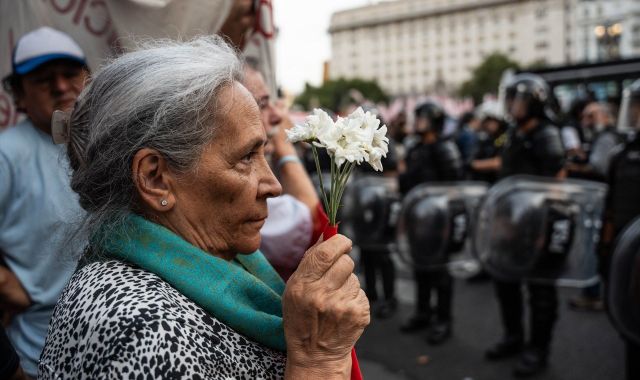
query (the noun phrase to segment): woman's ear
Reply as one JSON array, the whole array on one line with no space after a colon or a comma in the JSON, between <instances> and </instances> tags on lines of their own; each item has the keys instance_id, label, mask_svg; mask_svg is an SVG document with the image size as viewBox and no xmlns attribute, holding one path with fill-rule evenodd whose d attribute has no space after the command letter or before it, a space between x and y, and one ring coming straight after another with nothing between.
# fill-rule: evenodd
<instances>
[{"instance_id":1,"label":"woman's ear","mask_svg":"<svg viewBox=\"0 0 640 380\"><path fill-rule=\"evenodd\" d=\"M158 212L164 212L172 209L175 205L175 197L173 194L175 179L174 174L170 171L166 160L160 153L153 149L143 148L134 155L132 163L132 171L133 181L135 185L139 196L145 206L150 208Z\"/></svg>"}]
</instances>

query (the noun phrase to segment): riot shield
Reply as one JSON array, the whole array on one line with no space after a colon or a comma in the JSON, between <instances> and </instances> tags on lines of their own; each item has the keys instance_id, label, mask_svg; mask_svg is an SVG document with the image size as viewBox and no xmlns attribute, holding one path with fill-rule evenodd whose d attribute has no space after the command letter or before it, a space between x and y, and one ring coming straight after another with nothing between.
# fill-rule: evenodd
<instances>
[{"instance_id":1,"label":"riot shield","mask_svg":"<svg viewBox=\"0 0 640 380\"><path fill-rule=\"evenodd\" d=\"M342 202L340 230L352 239L355 245L367 250L389 250L391 245L395 243L395 229L400 206L401 196L398 191L397 179L380 176L367 175L354 178L345 191Z\"/></svg>"},{"instance_id":2,"label":"riot shield","mask_svg":"<svg viewBox=\"0 0 640 380\"><path fill-rule=\"evenodd\" d=\"M479 269L479 265L470 254L466 243L470 229L473 224L475 211L488 189L488 184L481 182L457 182L443 183L425 183L417 186L408 193L403 200L397 230L398 251L404 262L414 269L423 271L440 270L446 267L455 274L462 276L471 276Z\"/></svg>"},{"instance_id":3,"label":"riot shield","mask_svg":"<svg viewBox=\"0 0 640 380\"><path fill-rule=\"evenodd\" d=\"M499 182L490 189L479 210L476 228L473 233L474 252L486 270L496 278L506 281L526 280L539 283L579 287L587 286L597 281L597 262L595 251L601 228L601 220L607 188L605 184L575 179L559 180L540 177L518 175L507 178Z\"/></svg>"},{"instance_id":4,"label":"riot shield","mask_svg":"<svg viewBox=\"0 0 640 380\"><path fill-rule=\"evenodd\" d=\"M613 254L609 276L608 295L608 309L612 320L617 330L627 339L640 346L640 218L636 218L623 231L617 241L615 250Z\"/></svg>"}]
</instances>

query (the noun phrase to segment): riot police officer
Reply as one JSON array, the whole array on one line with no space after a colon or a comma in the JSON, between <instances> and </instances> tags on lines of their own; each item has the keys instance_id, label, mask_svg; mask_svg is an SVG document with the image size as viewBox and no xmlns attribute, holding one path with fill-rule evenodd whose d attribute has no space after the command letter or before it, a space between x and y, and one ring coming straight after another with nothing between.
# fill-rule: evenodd
<instances>
[{"instance_id":1,"label":"riot police officer","mask_svg":"<svg viewBox=\"0 0 640 380\"><path fill-rule=\"evenodd\" d=\"M615 149L609 168L608 182L609 186L602 237L599 252L601 273L606 288L611 280L612 282L619 279L609 277L611 257L613 246L626 226L635 218L640 216L640 203L637 196L640 192L640 80L636 80L630 87L625 90L618 125L620 130L625 136L625 142ZM627 351L627 379L640 379L640 347L629 340L625 338Z\"/></svg>"},{"instance_id":2,"label":"riot police officer","mask_svg":"<svg viewBox=\"0 0 640 380\"><path fill-rule=\"evenodd\" d=\"M478 146L470 162L471 176L473 180L486 182L492 184L496 182L500 168L500 156L507 138L507 125L502 114L500 111L498 102L487 102L480 106L477 112L477 116L480 121L480 132L478 138Z\"/></svg>"},{"instance_id":3,"label":"riot police officer","mask_svg":"<svg viewBox=\"0 0 640 380\"><path fill-rule=\"evenodd\" d=\"M395 293L395 265L391 257L391 253L389 249L389 244L360 244L361 262L364 270L365 284L365 292L371 304L374 304L378 300L377 279L379 274L382 281L384 299L372 308L374 317L383 318L387 318L393 315L397 308L397 299ZM362 165L358 167L359 174L366 176L377 176L394 177L397 175L398 159L396 149L396 142L393 137L389 137L389 151L386 157L381 160L384 168L384 173L375 170L369 165ZM389 226L382 235L376 238L386 240L385 237L391 238L393 235L393 229ZM365 229L365 231L354 231L356 235L360 234L365 235L366 232L371 233ZM370 236L358 236L358 240L364 240ZM373 113L378 114L377 109L368 109ZM381 121L380 124L385 124L381 117L377 116ZM367 215L361 215L362 219L367 219ZM387 226L390 221L386 219Z\"/></svg>"},{"instance_id":4,"label":"riot police officer","mask_svg":"<svg viewBox=\"0 0 640 380\"><path fill-rule=\"evenodd\" d=\"M418 142L408 152L406 158L406 169L399 177L399 188L401 193L405 194L418 184L426 182L447 181L454 181L462 179L462 160L457 147L454 142L442 136L446 117L444 110L437 104L429 102L419 105L415 110L415 131ZM430 344L438 344L444 342L451 334L453 279L446 269L432 270L428 271L423 268L414 268L414 275L416 283L417 297L416 313L401 328L402 332L412 332L429 328L427 339ZM432 292L436 293L436 304L433 309L431 305Z\"/></svg>"},{"instance_id":5,"label":"riot police officer","mask_svg":"<svg viewBox=\"0 0 640 380\"><path fill-rule=\"evenodd\" d=\"M564 153L559 130L553 123L553 117L549 107L551 94L547 84L540 77L530 74L517 74L506 85L505 111L512 124L501 158L501 166L500 177L523 174L552 177L563 177ZM527 284L531 314L529 338L526 342L523 321L523 297L522 284L495 280L495 287L500 309L505 334L502 340L486 351L486 357L490 360L497 360L520 354L520 358L514 369L514 376L524 377L538 373L546 367L552 335L553 327L557 318L557 291L553 285Z\"/></svg>"}]
</instances>

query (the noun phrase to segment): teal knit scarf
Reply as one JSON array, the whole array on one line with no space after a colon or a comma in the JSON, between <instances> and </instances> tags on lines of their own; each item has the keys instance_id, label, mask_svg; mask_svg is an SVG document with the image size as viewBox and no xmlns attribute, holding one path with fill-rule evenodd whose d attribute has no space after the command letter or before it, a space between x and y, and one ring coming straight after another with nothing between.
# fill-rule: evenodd
<instances>
[{"instance_id":1,"label":"teal knit scarf","mask_svg":"<svg viewBox=\"0 0 640 380\"><path fill-rule=\"evenodd\" d=\"M136 215L130 215L121 230L115 230L98 232L92 241L100 244L98 251L106 257L127 261L143 269L156 274L206 311L239 333L270 348L282 351L286 350L282 318L282 306L281 297L284 290L284 283L259 250L249 255L238 254L235 260L229 261L216 257L194 246L165 228Z\"/></svg>"}]
</instances>

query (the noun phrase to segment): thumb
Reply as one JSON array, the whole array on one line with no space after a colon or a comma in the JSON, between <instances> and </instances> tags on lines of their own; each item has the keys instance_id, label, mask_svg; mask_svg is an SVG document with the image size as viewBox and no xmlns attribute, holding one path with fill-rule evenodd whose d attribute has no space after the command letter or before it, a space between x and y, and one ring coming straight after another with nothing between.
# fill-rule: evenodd
<instances>
[{"instance_id":1,"label":"thumb","mask_svg":"<svg viewBox=\"0 0 640 380\"><path fill-rule=\"evenodd\" d=\"M315 243L309 248L312 248L316 246L325 241L324 238L324 232L323 232Z\"/></svg>"}]
</instances>

